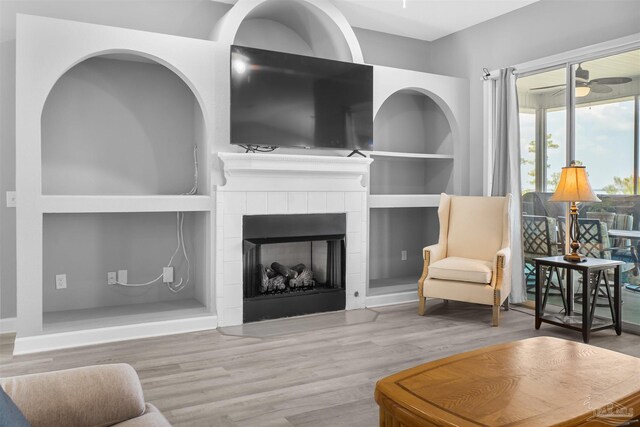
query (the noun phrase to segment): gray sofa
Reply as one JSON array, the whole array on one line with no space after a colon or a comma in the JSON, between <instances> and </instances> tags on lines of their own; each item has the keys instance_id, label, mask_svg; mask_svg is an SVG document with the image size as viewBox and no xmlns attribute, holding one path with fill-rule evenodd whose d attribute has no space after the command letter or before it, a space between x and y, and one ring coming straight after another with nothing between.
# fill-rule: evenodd
<instances>
[{"instance_id":1,"label":"gray sofa","mask_svg":"<svg viewBox=\"0 0 640 427\"><path fill-rule=\"evenodd\" d=\"M112 364L85 367L73 369L5 378L0 379L0 385L33 427L42 426L86 427L92 426L153 427L166 427L170 425L164 416L152 405L145 403L141 385L135 370L127 364Z\"/></svg>"}]
</instances>

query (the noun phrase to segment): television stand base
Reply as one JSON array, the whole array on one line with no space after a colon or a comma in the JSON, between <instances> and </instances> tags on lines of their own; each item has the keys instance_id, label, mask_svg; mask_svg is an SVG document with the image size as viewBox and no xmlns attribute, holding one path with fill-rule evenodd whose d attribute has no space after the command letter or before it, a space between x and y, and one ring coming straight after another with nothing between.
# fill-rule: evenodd
<instances>
[{"instance_id":1,"label":"television stand base","mask_svg":"<svg viewBox=\"0 0 640 427\"><path fill-rule=\"evenodd\" d=\"M360 155L361 156L366 158L366 155L361 152L358 150L354 150L346 157L351 157L356 154Z\"/></svg>"},{"instance_id":2,"label":"television stand base","mask_svg":"<svg viewBox=\"0 0 640 427\"><path fill-rule=\"evenodd\" d=\"M277 149L279 147L275 146L271 146L251 145L239 145L240 147L245 149L245 153L250 153L267 152L271 152Z\"/></svg>"}]
</instances>

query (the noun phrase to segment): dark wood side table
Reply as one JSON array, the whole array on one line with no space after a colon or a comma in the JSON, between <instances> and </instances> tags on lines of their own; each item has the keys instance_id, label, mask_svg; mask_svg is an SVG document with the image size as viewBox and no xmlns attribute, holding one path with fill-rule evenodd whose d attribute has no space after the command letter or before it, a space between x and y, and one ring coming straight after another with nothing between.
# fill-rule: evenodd
<instances>
[{"instance_id":1,"label":"dark wood side table","mask_svg":"<svg viewBox=\"0 0 640 427\"><path fill-rule=\"evenodd\" d=\"M562 256L534 258L535 264L536 281L535 294L535 326L538 330L542 322L581 331L584 343L589 343L590 332L604 329L613 328L619 336L622 332L620 274L620 267L625 263L621 261L593 258L586 258L585 262L578 263L565 261ZM541 274L541 270L547 267L563 268L566 272L566 298L567 308L565 314L544 314L545 305L542 296L546 274ZM595 317L595 301L591 300L593 292L597 298L598 288L602 282L608 287L610 283L606 275L606 270L614 269L614 292L611 309L612 323ZM574 270L582 275L582 312L579 316L574 315L573 286L572 274ZM559 283L562 292L564 283Z\"/></svg>"}]
</instances>

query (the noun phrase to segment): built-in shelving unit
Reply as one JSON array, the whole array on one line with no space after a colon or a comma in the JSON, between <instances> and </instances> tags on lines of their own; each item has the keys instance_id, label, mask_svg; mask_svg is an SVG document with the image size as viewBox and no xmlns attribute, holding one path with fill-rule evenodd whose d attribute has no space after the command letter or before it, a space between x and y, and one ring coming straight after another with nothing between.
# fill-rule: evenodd
<instances>
[{"instance_id":1,"label":"built-in shelving unit","mask_svg":"<svg viewBox=\"0 0 640 427\"><path fill-rule=\"evenodd\" d=\"M111 212L204 212L212 210L212 200L211 196L195 195L177 195L173 196L155 195L133 196L90 195L84 196L75 195L69 196L41 196L43 213L88 213Z\"/></svg>"},{"instance_id":2,"label":"built-in shelving unit","mask_svg":"<svg viewBox=\"0 0 640 427\"><path fill-rule=\"evenodd\" d=\"M212 288L211 251L214 204L210 186L211 179L210 154L213 136L207 130L212 119L204 113L213 111L213 85L209 76L214 73L216 52L211 42L32 16L20 16L18 24L19 54L17 58L18 125L19 141L17 152L18 231L18 331L15 353L98 342L169 331L179 332L217 326ZM127 284L154 283L135 287L108 283L107 273L127 270ZM169 264L174 267L174 289L157 279ZM56 287L56 275L66 274L66 288ZM179 291L176 284L190 282Z\"/></svg>"},{"instance_id":3,"label":"built-in shelving unit","mask_svg":"<svg viewBox=\"0 0 640 427\"><path fill-rule=\"evenodd\" d=\"M369 204L369 244L368 297L369 306L417 299L417 282L422 270L422 247L437 242L438 230L437 206L442 192L455 192L455 151L461 137L458 120L465 120L465 109L456 93L463 84L460 80L420 73L376 67L374 72L375 88L374 151L368 154L375 160L371 166Z\"/></svg>"},{"instance_id":4,"label":"built-in shelving unit","mask_svg":"<svg viewBox=\"0 0 640 427\"><path fill-rule=\"evenodd\" d=\"M440 154L418 153L395 152L389 151L372 151L368 154L372 157L398 157L402 158L425 159L448 159L453 160L453 154Z\"/></svg>"},{"instance_id":5,"label":"built-in shelving unit","mask_svg":"<svg viewBox=\"0 0 640 427\"><path fill-rule=\"evenodd\" d=\"M87 59L74 66L58 79L48 96L42 114L42 191L46 194L40 197L43 215L43 331L57 331L62 324L70 331L73 326L86 328L90 310L100 314L100 322L92 322L97 326L149 319L179 319L193 314L193 310L184 311L184 303L202 313L206 313L205 241L207 217L212 205L205 179L196 165L207 162L197 154L206 151L202 135L193 124L203 121L201 109L193 93L181 78L164 66L139 56L128 54ZM107 271L128 270L128 284L147 283L158 277L170 260L175 269L175 282L190 280L178 293L159 280L145 286L133 287L107 283ZM60 290L52 285L57 274L67 274L67 288ZM176 237L181 229L186 255L178 245Z\"/></svg>"},{"instance_id":6,"label":"built-in shelving unit","mask_svg":"<svg viewBox=\"0 0 640 427\"><path fill-rule=\"evenodd\" d=\"M165 320L179 318L183 302L190 302L206 309L207 285L205 279L207 262L206 257L205 238L209 212L185 212L181 226L184 243L184 253L177 240L177 214L173 212L122 212L118 213L67 213L45 214L43 222L43 272L42 283L43 305L43 327L47 329L47 319L63 319L70 324L82 325L88 309L103 312L103 323L108 324L119 321L107 315L118 316L126 306L130 312L137 306L147 307L143 312L150 315L148 308L160 303L161 312L154 315ZM149 283L160 276L170 260L174 270L174 291L178 282L186 285L178 292L173 292L161 279L150 285L131 287L108 283L106 273L127 270L127 284ZM56 289L54 279L57 274L66 274L66 289ZM173 304L178 304L177 311L166 309Z\"/></svg>"},{"instance_id":7,"label":"built-in shelving unit","mask_svg":"<svg viewBox=\"0 0 640 427\"><path fill-rule=\"evenodd\" d=\"M230 217L249 210L249 199L261 184L247 174L244 195L233 194L222 167L221 154L240 150L229 142L229 48L236 44L359 63L365 63L354 29L330 0L239 0L216 24L210 41L27 15L18 16L16 34L17 333L14 354L211 328L242 321L241 300L237 280L241 275L241 245L232 244L240 232ZM403 70L374 66L375 151L369 177L368 215L364 215L366 174L361 174L348 192L324 187L312 199L304 180L293 180L289 194L274 194L274 198L287 197L290 209L333 208L346 212L354 227L346 280L355 291L347 296L347 307L355 308L415 299L411 281L421 267L421 248L437 238L437 204L440 191L458 192L457 150L468 140L468 85L463 80ZM192 286L175 295L163 284L128 289L107 284L106 272L127 269L129 283L149 281L161 273L177 244L176 212L184 213L184 247L189 257ZM338 173L321 182L350 180L358 162L346 158ZM67 273L67 289L55 290L55 275ZM343 156L349 153L311 150L305 153L320 156ZM176 264L176 277L185 277L185 261ZM276 156L301 153L293 148L277 152ZM400 260L402 250L407 250L407 261ZM329 167L343 163L334 157ZM369 285L365 299L365 271ZM265 213L273 206L265 200Z\"/></svg>"},{"instance_id":8,"label":"built-in shelving unit","mask_svg":"<svg viewBox=\"0 0 640 427\"><path fill-rule=\"evenodd\" d=\"M52 312L45 312L43 318L43 332L51 334L70 332L89 329L98 329L108 327L114 327L165 321L169 319L178 320L186 320L209 315L209 313L205 305L195 299L184 299L176 301L109 306L86 309L63 310Z\"/></svg>"},{"instance_id":9,"label":"built-in shelving unit","mask_svg":"<svg viewBox=\"0 0 640 427\"><path fill-rule=\"evenodd\" d=\"M378 208L411 207L437 207L439 202L439 194L390 194L378 195L369 195L369 208L374 209Z\"/></svg>"}]
</instances>

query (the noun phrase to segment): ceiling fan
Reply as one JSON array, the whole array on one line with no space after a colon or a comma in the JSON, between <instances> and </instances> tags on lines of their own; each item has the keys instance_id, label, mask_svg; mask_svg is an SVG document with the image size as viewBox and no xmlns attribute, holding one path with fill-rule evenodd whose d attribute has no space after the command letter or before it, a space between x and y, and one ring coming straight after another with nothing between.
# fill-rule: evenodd
<instances>
[{"instance_id":1,"label":"ceiling fan","mask_svg":"<svg viewBox=\"0 0 640 427\"><path fill-rule=\"evenodd\" d=\"M582 68L580 63L575 72L576 97L583 97L588 95L592 91L595 93L609 93L613 90L609 85L616 85L630 82L632 79L628 77L606 77L589 80L589 71ZM555 85L532 88L531 91L546 90L558 87L563 87L567 84L559 84ZM552 95L555 95L565 90L563 88Z\"/></svg>"}]
</instances>

